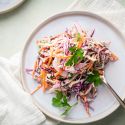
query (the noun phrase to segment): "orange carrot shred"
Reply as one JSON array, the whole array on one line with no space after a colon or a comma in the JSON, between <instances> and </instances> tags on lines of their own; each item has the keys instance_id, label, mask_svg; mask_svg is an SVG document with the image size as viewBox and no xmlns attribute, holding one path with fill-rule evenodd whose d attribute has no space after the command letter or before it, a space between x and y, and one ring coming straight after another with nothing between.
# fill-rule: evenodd
<instances>
[{"instance_id":1,"label":"orange carrot shred","mask_svg":"<svg viewBox=\"0 0 125 125\"><path fill-rule=\"evenodd\" d=\"M86 67L89 71L92 67L93 65L93 62L89 62L86 66Z\"/></svg>"},{"instance_id":2,"label":"orange carrot shred","mask_svg":"<svg viewBox=\"0 0 125 125\"><path fill-rule=\"evenodd\" d=\"M52 61L53 57L53 49L51 47L51 51L48 63L47 65L49 66Z\"/></svg>"},{"instance_id":3,"label":"orange carrot shred","mask_svg":"<svg viewBox=\"0 0 125 125\"><path fill-rule=\"evenodd\" d=\"M32 73L33 78L34 77L35 71L38 65L38 63L36 59L34 66Z\"/></svg>"},{"instance_id":4,"label":"orange carrot shred","mask_svg":"<svg viewBox=\"0 0 125 125\"><path fill-rule=\"evenodd\" d=\"M58 49L55 51L55 54L62 52L62 50Z\"/></svg>"},{"instance_id":5,"label":"orange carrot shred","mask_svg":"<svg viewBox=\"0 0 125 125\"><path fill-rule=\"evenodd\" d=\"M104 71L100 69L99 71L98 69L99 74L102 75L104 74Z\"/></svg>"},{"instance_id":6,"label":"orange carrot shred","mask_svg":"<svg viewBox=\"0 0 125 125\"><path fill-rule=\"evenodd\" d=\"M118 58L113 52L111 55L112 59L112 61L114 61L118 60Z\"/></svg>"},{"instance_id":7,"label":"orange carrot shred","mask_svg":"<svg viewBox=\"0 0 125 125\"><path fill-rule=\"evenodd\" d=\"M63 70L61 68L56 74L55 72L55 77L56 77L62 74Z\"/></svg>"},{"instance_id":8,"label":"orange carrot shred","mask_svg":"<svg viewBox=\"0 0 125 125\"><path fill-rule=\"evenodd\" d=\"M37 91L43 86L40 85L38 86L37 87L37 88L30 93L31 95L35 93Z\"/></svg>"},{"instance_id":9,"label":"orange carrot shred","mask_svg":"<svg viewBox=\"0 0 125 125\"><path fill-rule=\"evenodd\" d=\"M59 55L53 55L53 57L61 58L62 59L66 59L71 57L71 55L67 56Z\"/></svg>"},{"instance_id":10,"label":"orange carrot shred","mask_svg":"<svg viewBox=\"0 0 125 125\"><path fill-rule=\"evenodd\" d=\"M84 37L81 39L80 40L77 47L80 48L81 48L83 43L84 43L85 39Z\"/></svg>"},{"instance_id":11,"label":"orange carrot shred","mask_svg":"<svg viewBox=\"0 0 125 125\"><path fill-rule=\"evenodd\" d=\"M41 74L42 82L41 81L42 88L44 93L48 87L48 85L46 81L46 75L47 75L45 71L43 70L41 70Z\"/></svg>"}]
</instances>

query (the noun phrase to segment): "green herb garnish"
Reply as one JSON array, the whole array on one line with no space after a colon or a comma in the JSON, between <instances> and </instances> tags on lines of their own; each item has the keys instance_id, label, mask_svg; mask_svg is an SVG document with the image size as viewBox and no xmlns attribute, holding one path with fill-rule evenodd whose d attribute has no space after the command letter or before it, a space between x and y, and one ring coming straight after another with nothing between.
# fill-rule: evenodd
<instances>
[{"instance_id":1,"label":"green herb garnish","mask_svg":"<svg viewBox=\"0 0 125 125\"><path fill-rule=\"evenodd\" d=\"M47 40L41 40L43 41L39 41L42 43L47 43Z\"/></svg>"},{"instance_id":2,"label":"green herb garnish","mask_svg":"<svg viewBox=\"0 0 125 125\"><path fill-rule=\"evenodd\" d=\"M70 79L75 75L73 73L69 73L68 75L68 79Z\"/></svg>"},{"instance_id":3,"label":"green herb garnish","mask_svg":"<svg viewBox=\"0 0 125 125\"><path fill-rule=\"evenodd\" d=\"M53 97L52 100L52 105L56 107L64 108L66 110L60 115L67 115L67 114L70 110L71 108L77 104L77 102L71 106L68 102L67 97L60 91L56 91L56 97Z\"/></svg>"},{"instance_id":4,"label":"green herb garnish","mask_svg":"<svg viewBox=\"0 0 125 125\"><path fill-rule=\"evenodd\" d=\"M51 75L50 78L50 79L54 79L56 77Z\"/></svg>"},{"instance_id":5,"label":"green herb garnish","mask_svg":"<svg viewBox=\"0 0 125 125\"><path fill-rule=\"evenodd\" d=\"M77 47L75 46L71 47L70 46L69 50L72 54L73 53L77 50Z\"/></svg>"},{"instance_id":6,"label":"green herb garnish","mask_svg":"<svg viewBox=\"0 0 125 125\"><path fill-rule=\"evenodd\" d=\"M81 40L81 36L80 33L77 33L76 39L77 38L76 40L79 41Z\"/></svg>"},{"instance_id":7,"label":"green herb garnish","mask_svg":"<svg viewBox=\"0 0 125 125\"><path fill-rule=\"evenodd\" d=\"M73 55L71 57L66 63L65 65L68 66L72 66L76 64L77 64L78 61L83 59L84 57L84 51L80 48L75 47L77 46L72 46L74 47L70 47L69 50Z\"/></svg>"},{"instance_id":8,"label":"green herb garnish","mask_svg":"<svg viewBox=\"0 0 125 125\"><path fill-rule=\"evenodd\" d=\"M87 80L89 82L94 83L95 86L97 86L101 84L102 83L102 79L101 79L99 74L98 71L94 70L93 73L88 75Z\"/></svg>"}]
</instances>

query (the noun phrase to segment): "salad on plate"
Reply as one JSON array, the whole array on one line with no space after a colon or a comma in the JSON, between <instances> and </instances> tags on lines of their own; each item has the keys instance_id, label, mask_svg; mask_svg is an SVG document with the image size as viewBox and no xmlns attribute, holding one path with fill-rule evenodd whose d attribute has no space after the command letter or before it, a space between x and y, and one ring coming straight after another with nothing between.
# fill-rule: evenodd
<instances>
[{"instance_id":1,"label":"salad on plate","mask_svg":"<svg viewBox=\"0 0 125 125\"><path fill-rule=\"evenodd\" d=\"M64 109L64 112L60 115L67 115L68 112L76 105L77 105L79 99L82 102L85 109L88 114L90 115L90 114L89 110L92 109L91 104L91 103L95 98L98 93L97 92L97 88L102 82L102 77L104 74L104 70L107 63L118 60L118 57L112 52L108 49L109 43L97 41L93 37L95 30L94 30L90 33L83 29L82 28L79 24L75 24L70 28L66 28L66 30L62 33L56 35L48 36L42 38L35 43L38 45L39 50L38 51L38 55L35 61L34 62L34 67L31 69L27 69L27 72L31 74L33 79L37 81L38 82L38 86L35 90L30 93L33 94L42 87L43 92L55 93L55 97L52 98L52 105L59 108ZM69 102L72 98L76 98L76 102L74 104L70 104Z\"/></svg>"}]
</instances>

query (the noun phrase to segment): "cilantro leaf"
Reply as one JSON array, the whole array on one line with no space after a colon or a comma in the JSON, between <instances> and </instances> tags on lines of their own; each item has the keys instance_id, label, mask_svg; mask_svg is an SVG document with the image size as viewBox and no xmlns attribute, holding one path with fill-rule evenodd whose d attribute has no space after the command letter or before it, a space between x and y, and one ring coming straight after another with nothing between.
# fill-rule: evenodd
<instances>
[{"instance_id":1,"label":"cilantro leaf","mask_svg":"<svg viewBox=\"0 0 125 125\"><path fill-rule=\"evenodd\" d=\"M65 111L60 115L66 115L72 107L76 105L78 103L76 103L71 106L68 102L67 98L62 92L58 91L56 91L56 97L53 97L52 100L52 105L56 107L60 107L64 108Z\"/></svg>"},{"instance_id":2,"label":"cilantro leaf","mask_svg":"<svg viewBox=\"0 0 125 125\"><path fill-rule=\"evenodd\" d=\"M67 115L67 114L70 110L72 107L70 106L69 105L66 109L61 115Z\"/></svg>"},{"instance_id":3,"label":"cilantro leaf","mask_svg":"<svg viewBox=\"0 0 125 125\"><path fill-rule=\"evenodd\" d=\"M71 51L73 55L71 57L66 63L65 65L68 66L72 66L76 64L77 64L78 61L83 59L84 57L84 51L80 48L78 48L74 46L75 47L70 47L69 49L70 53Z\"/></svg>"},{"instance_id":4,"label":"cilantro leaf","mask_svg":"<svg viewBox=\"0 0 125 125\"><path fill-rule=\"evenodd\" d=\"M52 104L57 107L63 107L63 105L58 98L53 98L52 100Z\"/></svg>"},{"instance_id":5,"label":"cilantro leaf","mask_svg":"<svg viewBox=\"0 0 125 125\"><path fill-rule=\"evenodd\" d=\"M66 96L63 96L63 100L64 104L66 104L67 106L68 102L67 104L67 100Z\"/></svg>"},{"instance_id":6,"label":"cilantro leaf","mask_svg":"<svg viewBox=\"0 0 125 125\"><path fill-rule=\"evenodd\" d=\"M72 46L74 47L71 47L70 46L69 51L73 53L75 50L76 52L77 47L76 49L76 46Z\"/></svg>"},{"instance_id":7,"label":"cilantro leaf","mask_svg":"<svg viewBox=\"0 0 125 125\"><path fill-rule=\"evenodd\" d=\"M102 83L102 79L101 79L99 74L97 70L96 72L94 69L93 73L88 75L87 80L88 82L93 83L94 83L95 86L97 86L101 84Z\"/></svg>"},{"instance_id":8,"label":"cilantro leaf","mask_svg":"<svg viewBox=\"0 0 125 125\"><path fill-rule=\"evenodd\" d=\"M56 91L56 96L58 99L62 99L63 97L63 95L61 91Z\"/></svg>"},{"instance_id":9,"label":"cilantro leaf","mask_svg":"<svg viewBox=\"0 0 125 125\"><path fill-rule=\"evenodd\" d=\"M81 36L79 32L76 37L78 42L79 41L81 40Z\"/></svg>"},{"instance_id":10,"label":"cilantro leaf","mask_svg":"<svg viewBox=\"0 0 125 125\"><path fill-rule=\"evenodd\" d=\"M65 65L68 66L72 66L73 64L73 57L71 57L66 63Z\"/></svg>"},{"instance_id":11,"label":"cilantro leaf","mask_svg":"<svg viewBox=\"0 0 125 125\"><path fill-rule=\"evenodd\" d=\"M68 106L66 109L61 115L67 115L68 113L71 109L72 108L79 103L77 102L71 106Z\"/></svg>"}]
</instances>

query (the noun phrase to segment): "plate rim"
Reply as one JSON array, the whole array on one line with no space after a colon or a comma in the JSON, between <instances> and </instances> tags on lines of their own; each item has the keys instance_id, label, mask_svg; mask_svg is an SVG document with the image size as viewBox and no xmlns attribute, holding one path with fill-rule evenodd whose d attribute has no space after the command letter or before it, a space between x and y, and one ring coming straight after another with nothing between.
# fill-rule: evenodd
<instances>
[{"instance_id":1,"label":"plate rim","mask_svg":"<svg viewBox=\"0 0 125 125\"><path fill-rule=\"evenodd\" d=\"M31 33L26 41L26 42L23 49L21 60L20 74L21 76L22 85L25 91L29 92L29 91L28 87L26 87L23 71L24 63L23 58L24 60L26 50L28 46L31 41L31 40L37 32L38 31L45 25L55 19L63 16L74 15L74 14L77 15L77 14L79 15L83 15L83 16L85 15L96 18L98 20L100 20L106 24L114 29L115 31L120 37L121 38L125 41L125 38L122 33L118 30L116 26L114 26L111 22L100 16L94 13L86 11L66 11L65 13L65 11L60 13L54 14L54 15L49 17L40 23ZM88 120L90 121L84 120L85 121L81 120L75 120L75 121L63 119L59 117L53 116L52 113L47 112L44 108L45 107L41 107L33 96L31 96L34 104L39 108L41 112L42 112L46 115L55 120L66 123L75 124L82 124L94 122L102 119L108 116L116 110L120 105L116 100L113 105L108 109L110 110L107 110L100 114L95 115L95 117L90 119ZM124 96L125 98L125 93Z\"/></svg>"},{"instance_id":2,"label":"plate rim","mask_svg":"<svg viewBox=\"0 0 125 125\"><path fill-rule=\"evenodd\" d=\"M22 4L25 0L19 0L17 1L13 4L9 6L2 9L0 9L0 14L3 14L15 9Z\"/></svg>"}]
</instances>

